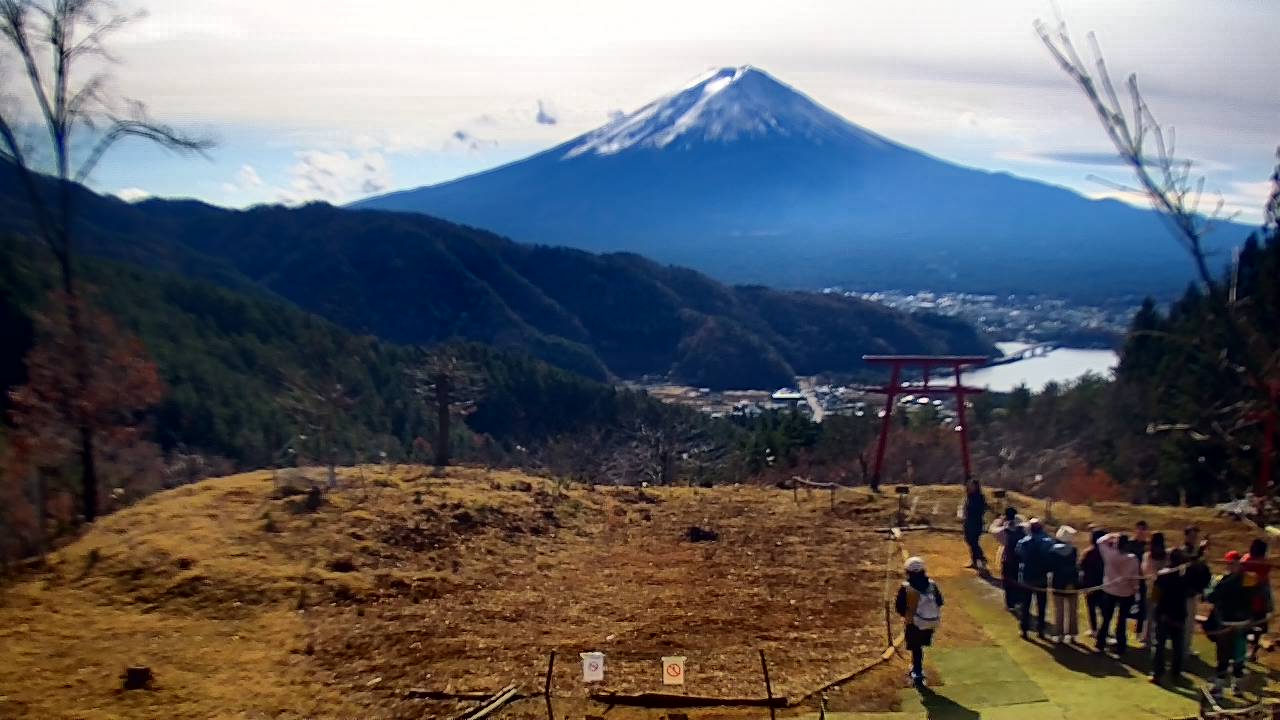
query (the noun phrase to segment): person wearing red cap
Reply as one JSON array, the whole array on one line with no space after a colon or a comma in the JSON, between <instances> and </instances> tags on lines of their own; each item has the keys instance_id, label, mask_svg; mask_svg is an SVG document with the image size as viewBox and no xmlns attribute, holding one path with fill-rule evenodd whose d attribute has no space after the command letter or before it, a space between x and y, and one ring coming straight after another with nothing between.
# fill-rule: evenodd
<instances>
[{"instance_id":1,"label":"person wearing red cap","mask_svg":"<svg viewBox=\"0 0 1280 720\"><path fill-rule=\"evenodd\" d=\"M1234 693L1238 679L1243 678L1244 662L1244 624L1250 619L1250 595L1244 584L1244 575L1240 553L1234 550L1226 553L1223 558L1228 567L1227 572L1218 579L1205 597L1206 601L1212 605L1212 610L1204 624L1205 632L1215 645L1217 662L1215 679L1212 692L1215 697L1220 697L1227 684Z\"/></svg>"}]
</instances>

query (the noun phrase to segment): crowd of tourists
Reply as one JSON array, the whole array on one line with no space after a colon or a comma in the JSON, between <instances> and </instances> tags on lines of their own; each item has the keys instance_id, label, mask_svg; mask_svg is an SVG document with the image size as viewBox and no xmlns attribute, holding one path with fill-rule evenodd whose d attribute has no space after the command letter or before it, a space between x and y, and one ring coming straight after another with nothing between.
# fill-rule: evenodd
<instances>
[{"instance_id":1,"label":"crowd of tourists","mask_svg":"<svg viewBox=\"0 0 1280 720\"><path fill-rule=\"evenodd\" d=\"M1244 675L1247 655L1254 659L1274 606L1269 577L1266 541L1256 538L1244 554L1233 548L1221 556L1226 571L1215 578L1209 564L1210 541L1194 524L1181 529L1181 541L1172 544L1164 532L1152 532L1144 520L1125 532L1090 526L1085 552L1077 551L1077 530L1064 524L1052 534L1039 518L1026 519L1010 506L989 526L984 525L988 504L977 482L970 483L962 511L966 538L971 554L971 567L984 571L988 564L980 542L984 531L993 534L1001 548L999 563L1006 607L1016 616L1024 640L1034 631L1040 639L1086 646L1092 637L1095 652L1123 657L1129 651L1131 622L1134 644L1152 654L1152 683L1181 679L1184 659L1192 655L1191 642L1197 623L1216 648L1216 670L1212 692L1219 696ZM1082 638L1079 627L1081 597L1089 626ZM1202 600L1208 607L1207 615L1197 618ZM1051 598L1053 623L1048 621Z\"/></svg>"}]
</instances>

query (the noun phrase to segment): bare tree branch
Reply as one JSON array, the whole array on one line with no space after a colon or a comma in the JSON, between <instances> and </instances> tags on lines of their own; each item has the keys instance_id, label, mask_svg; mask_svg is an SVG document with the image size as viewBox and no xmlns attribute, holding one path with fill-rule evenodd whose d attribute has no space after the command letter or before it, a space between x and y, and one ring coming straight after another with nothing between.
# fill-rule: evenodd
<instances>
[{"instance_id":1,"label":"bare tree branch","mask_svg":"<svg viewBox=\"0 0 1280 720\"><path fill-rule=\"evenodd\" d=\"M24 126L23 118L0 111L0 137L3 141L3 158L13 163L26 192L39 233L58 261L68 325L75 340L70 349L78 391L70 394L64 410L71 419L77 396L87 396L92 379L76 280L73 225L73 182L84 182L110 148L122 138L137 137L176 151L201 152L210 146L209 141L189 137L149 119L140 103L129 103L130 114L114 113L106 91L107 77L99 72L76 86L77 61L90 57L112 58L104 45L106 38L129 22L129 17L115 13L113 0L0 0L0 45L8 44L17 54L29 85L33 103L39 110L39 123L47 134L54 164L56 184L48 197L17 138L17 130ZM85 520L93 520L97 514L94 427L80 422L82 493ZM71 171L73 140L77 131L95 132L104 127L86 159L75 172Z\"/></svg>"},{"instance_id":2,"label":"bare tree branch","mask_svg":"<svg viewBox=\"0 0 1280 720\"><path fill-rule=\"evenodd\" d=\"M75 181L81 184L90 176L102 158L119 140L129 137L140 138L174 151L197 153L204 155L214 144L212 140L185 135L168 126L148 121L143 114L143 119L116 119L94 146L88 157L76 172Z\"/></svg>"}]
</instances>

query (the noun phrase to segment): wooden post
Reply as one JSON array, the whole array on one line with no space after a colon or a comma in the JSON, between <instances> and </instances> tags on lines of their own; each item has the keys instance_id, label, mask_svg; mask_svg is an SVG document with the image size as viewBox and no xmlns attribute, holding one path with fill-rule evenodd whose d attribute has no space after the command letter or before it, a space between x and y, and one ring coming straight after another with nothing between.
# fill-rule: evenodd
<instances>
[{"instance_id":1,"label":"wooden post","mask_svg":"<svg viewBox=\"0 0 1280 720\"><path fill-rule=\"evenodd\" d=\"M554 716L551 691L555 658L556 654L554 650L550 652L547 672L545 680L544 692L545 696L548 720L554 720Z\"/></svg>"},{"instance_id":2,"label":"wooden post","mask_svg":"<svg viewBox=\"0 0 1280 720\"><path fill-rule=\"evenodd\" d=\"M773 701L773 696L766 658L763 649L759 651L765 683L771 720L776 720L776 710Z\"/></svg>"}]
</instances>

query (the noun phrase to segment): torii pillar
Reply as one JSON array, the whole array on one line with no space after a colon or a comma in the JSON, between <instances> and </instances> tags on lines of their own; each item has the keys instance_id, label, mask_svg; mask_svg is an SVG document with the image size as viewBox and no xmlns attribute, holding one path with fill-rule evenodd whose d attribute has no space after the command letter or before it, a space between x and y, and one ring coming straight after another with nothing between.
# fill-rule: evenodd
<instances>
[{"instance_id":1,"label":"torii pillar","mask_svg":"<svg viewBox=\"0 0 1280 720\"><path fill-rule=\"evenodd\" d=\"M972 478L972 469L968 443L965 400L966 396L982 393L983 389L963 386L961 373L965 367L979 366L988 362L989 358L980 356L870 355L862 358L871 365L890 365L890 380L885 387L862 387L863 392L885 393L886 401L870 484L873 491L878 491L884 456L891 428L892 415L895 398L901 394L928 395L951 395L955 397L965 481ZM942 386L930 386L930 371L935 368L947 368L947 374L954 374L954 385ZM905 385L901 380L903 367L920 367L923 372L923 383L919 385Z\"/></svg>"}]
</instances>

